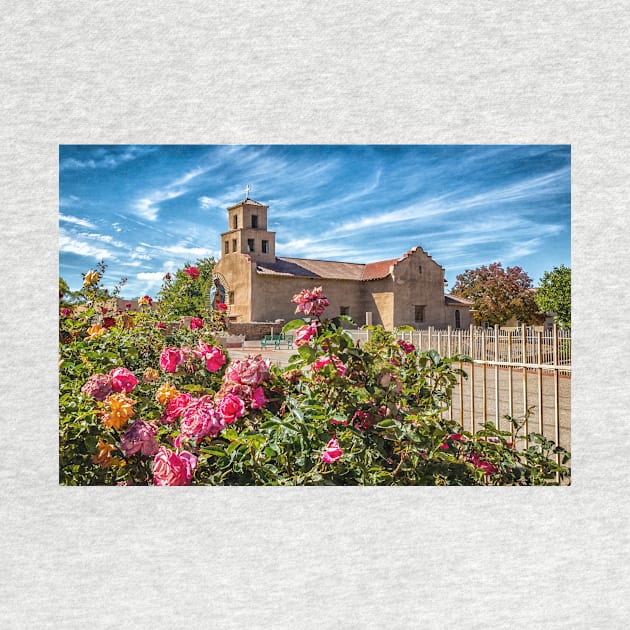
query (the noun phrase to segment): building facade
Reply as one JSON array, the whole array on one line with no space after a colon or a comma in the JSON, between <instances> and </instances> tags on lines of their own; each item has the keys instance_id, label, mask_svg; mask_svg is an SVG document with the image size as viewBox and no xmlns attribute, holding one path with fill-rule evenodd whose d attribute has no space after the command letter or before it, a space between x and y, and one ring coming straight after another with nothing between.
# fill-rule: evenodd
<instances>
[{"instance_id":1,"label":"building facade","mask_svg":"<svg viewBox=\"0 0 630 630\"><path fill-rule=\"evenodd\" d=\"M271 322L296 318L291 298L302 290L321 286L330 303L325 316L348 315L359 325L368 324L381 325L388 329L408 324L414 328L439 327L467 327L471 324L470 301L444 294L444 269L419 247L415 247L399 258L363 264L355 263L281 257L276 256L275 233L268 230L268 206L248 198L228 208L228 230L221 235L221 257L214 270L226 288L230 319L236 322Z\"/></svg>"}]
</instances>

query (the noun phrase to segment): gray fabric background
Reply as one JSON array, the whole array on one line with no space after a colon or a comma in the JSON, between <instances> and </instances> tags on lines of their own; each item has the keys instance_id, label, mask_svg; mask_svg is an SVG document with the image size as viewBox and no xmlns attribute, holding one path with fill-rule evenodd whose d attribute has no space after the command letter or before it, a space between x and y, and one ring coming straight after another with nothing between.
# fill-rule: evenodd
<instances>
[{"instance_id":1,"label":"gray fabric background","mask_svg":"<svg viewBox=\"0 0 630 630\"><path fill-rule=\"evenodd\" d=\"M4 3L0 37L2 129L0 167L3 201L1 405L0 627L5 628L554 628L625 628L628 624L628 503L625 474L628 456L626 207L628 199L628 10L625 2L259 2L39 2ZM57 486L57 375L56 368L58 149L60 143L570 143L572 147L573 208L572 221L574 285L573 486L561 489L462 489L66 488Z\"/></svg>"}]
</instances>

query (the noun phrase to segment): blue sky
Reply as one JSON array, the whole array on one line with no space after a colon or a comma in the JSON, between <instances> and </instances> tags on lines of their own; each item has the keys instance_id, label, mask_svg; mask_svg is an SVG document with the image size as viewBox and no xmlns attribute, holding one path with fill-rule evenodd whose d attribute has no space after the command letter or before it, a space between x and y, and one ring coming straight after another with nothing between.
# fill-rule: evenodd
<instances>
[{"instance_id":1,"label":"blue sky","mask_svg":"<svg viewBox=\"0 0 630 630\"><path fill-rule=\"evenodd\" d=\"M399 257L418 244L445 268L450 289L462 271L495 262L524 268L536 285L544 272L562 264L570 267L570 145L61 145L59 157L59 218L60 274L74 290L80 288L83 273L103 259L108 266L105 285L112 287L122 277L129 278L121 294L128 298L158 293L164 275L205 256L220 257L220 234L227 229L227 207L245 198L245 186L251 185L250 197L268 206L269 229L276 232L276 255L357 262L370 262Z\"/></svg>"}]
</instances>

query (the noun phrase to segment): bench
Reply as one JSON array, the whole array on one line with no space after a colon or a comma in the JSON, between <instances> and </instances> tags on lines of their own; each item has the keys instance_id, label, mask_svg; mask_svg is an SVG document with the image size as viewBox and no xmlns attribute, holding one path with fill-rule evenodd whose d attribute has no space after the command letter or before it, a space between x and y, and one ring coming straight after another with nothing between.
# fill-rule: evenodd
<instances>
[{"instance_id":1,"label":"bench","mask_svg":"<svg viewBox=\"0 0 630 630\"><path fill-rule=\"evenodd\" d=\"M279 334L277 335L265 335L260 341L260 345L261 349L265 349L269 344L273 343L275 349L281 349L282 345L286 344L287 350L293 347L294 336L292 335L285 336L284 334Z\"/></svg>"}]
</instances>

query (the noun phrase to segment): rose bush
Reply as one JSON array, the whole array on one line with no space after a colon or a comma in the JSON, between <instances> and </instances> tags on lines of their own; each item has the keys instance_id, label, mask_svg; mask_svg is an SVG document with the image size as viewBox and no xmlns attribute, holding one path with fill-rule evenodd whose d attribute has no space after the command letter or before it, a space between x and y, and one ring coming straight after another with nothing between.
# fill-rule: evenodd
<instances>
[{"instance_id":1,"label":"rose bush","mask_svg":"<svg viewBox=\"0 0 630 630\"><path fill-rule=\"evenodd\" d=\"M319 288L303 291L292 299L305 318L287 323L283 332L297 330L298 348L285 369L271 364L260 355L232 361L207 328L158 328L153 312L141 312L130 327L119 314L111 314L116 324L94 333L98 304L80 314L60 313L60 480L62 484L175 485L201 484L248 485L460 485L553 484L569 476L568 454L540 435L530 434L526 445L520 434L523 422L514 420L517 438L488 424L473 435L445 417L452 390L463 372L458 366L466 356L441 357L434 351L419 354L412 345L379 328L372 330L370 339L361 349L344 328L349 318L323 319L327 298ZM101 276L85 289L93 291Z\"/></svg>"}]
</instances>

